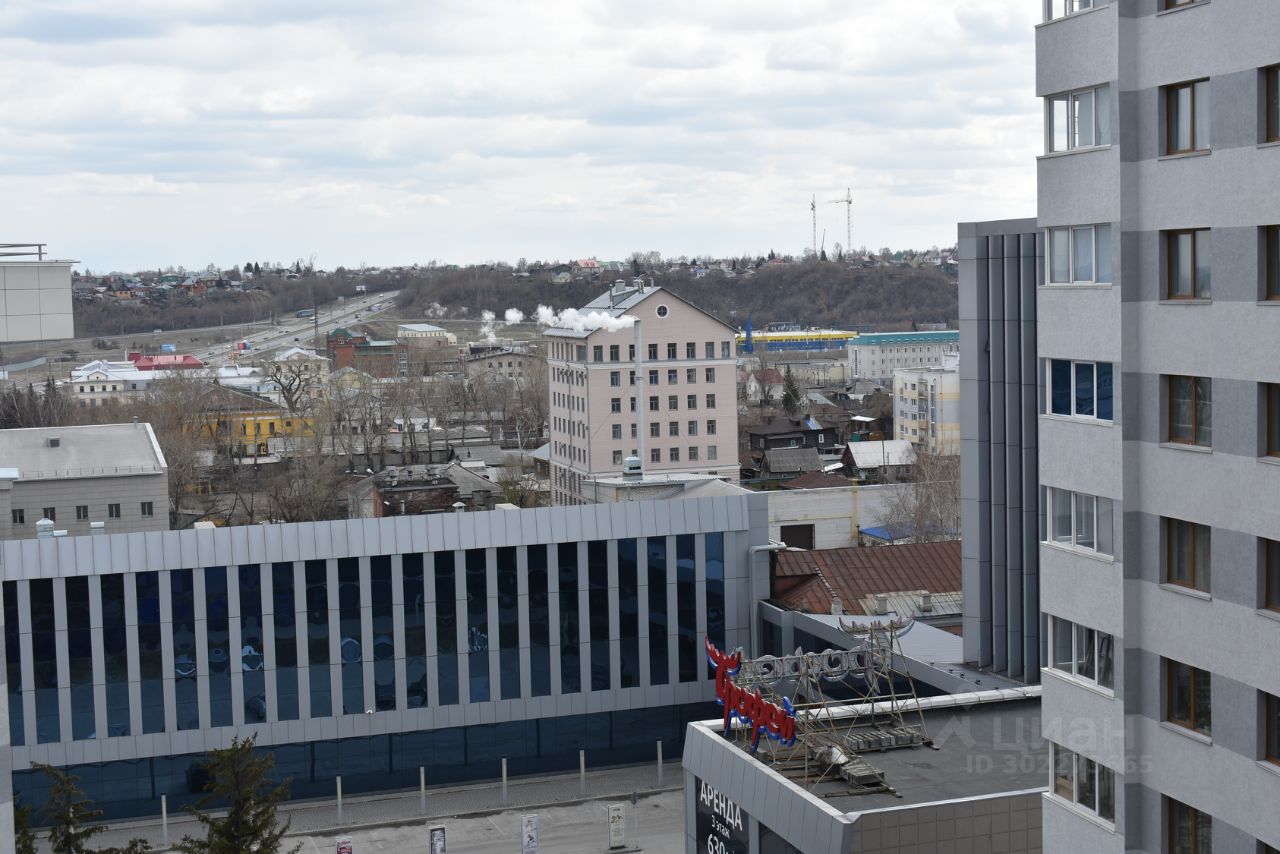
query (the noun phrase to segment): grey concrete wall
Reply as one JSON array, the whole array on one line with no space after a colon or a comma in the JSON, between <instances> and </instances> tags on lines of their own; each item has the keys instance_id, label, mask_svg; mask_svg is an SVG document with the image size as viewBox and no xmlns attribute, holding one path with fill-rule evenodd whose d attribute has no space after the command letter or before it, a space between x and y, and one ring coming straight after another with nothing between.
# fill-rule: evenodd
<instances>
[{"instance_id":1,"label":"grey concrete wall","mask_svg":"<svg viewBox=\"0 0 1280 854\"><path fill-rule=\"evenodd\" d=\"M35 524L46 507L56 508L55 530L67 530L69 536L90 534L90 522L104 521L106 533L124 533L169 530L169 499L167 474L161 473L96 478L28 480L14 482L10 490L0 492L0 539L36 537ZM26 521L21 525L12 524L11 509L23 509ZM108 519L108 504L120 504L120 519ZM153 516L147 519L140 514L142 502L152 502ZM89 514L86 520L76 520L76 506L87 505Z\"/></svg>"},{"instance_id":2,"label":"grey concrete wall","mask_svg":"<svg viewBox=\"0 0 1280 854\"><path fill-rule=\"evenodd\" d=\"M960 369L962 564L964 592L964 639L966 660L1014 678L1037 682L1039 665L1039 588L1036 537L1038 510L1036 412L1037 391L1035 286L1043 270L1042 238L1033 220L1015 220L959 225L961 358Z\"/></svg>"}]
</instances>

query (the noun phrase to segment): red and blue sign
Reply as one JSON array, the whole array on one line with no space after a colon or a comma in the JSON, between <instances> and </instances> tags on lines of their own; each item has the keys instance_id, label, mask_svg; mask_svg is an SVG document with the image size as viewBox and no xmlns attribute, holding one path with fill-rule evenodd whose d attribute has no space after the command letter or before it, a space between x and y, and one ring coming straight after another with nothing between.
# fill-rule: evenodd
<instances>
[{"instance_id":1,"label":"red and blue sign","mask_svg":"<svg viewBox=\"0 0 1280 854\"><path fill-rule=\"evenodd\" d=\"M784 697L781 706L765 698L759 689L749 690L737 685L732 678L741 668L741 650L730 654L720 651L707 636L705 643L708 663L716 669L715 694L717 703L724 707L724 735L728 737L734 718L741 721L752 730L751 753L756 751L762 733L786 746L793 744L796 736L795 711L789 699Z\"/></svg>"}]
</instances>

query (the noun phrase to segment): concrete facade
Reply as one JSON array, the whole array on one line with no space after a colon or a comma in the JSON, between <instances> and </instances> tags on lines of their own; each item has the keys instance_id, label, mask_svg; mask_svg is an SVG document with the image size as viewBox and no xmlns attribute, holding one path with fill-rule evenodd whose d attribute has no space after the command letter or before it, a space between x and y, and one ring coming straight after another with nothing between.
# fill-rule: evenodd
<instances>
[{"instance_id":1,"label":"concrete facade","mask_svg":"<svg viewBox=\"0 0 1280 854\"><path fill-rule=\"evenodd\" d=\"M932 454L949 456L958 454L960 445L960 375L958 369L958 354L949 354L943 357L946 364L922 368L899 369L894 372L894 420L895 438L909 441L918 449Z\"/></svg>"},{"instance_id":2,"label":"concrete facade","mask_svg":"<svg viewBox=\"0 0 1280 854\"><path fill-rule=\"evenodd\" d=\"M1044 22L1037 29L1036 95L1045 98L1047 125L1056 95L1093 89L1111 135L1099 144L1042 156L1038 162L1038 223L1050 241L1058 228L1083 229L1097 261L1081 276L1047 276L1039 281L1036 331L1046 399L1039 416L1040 484L1097 505L1098 535L1111 523L1110 555L1050 533L1041 547L1041 606L1047 623L1092 631L1112 659L1106 685L1059 663L1047 645L1043 712L1046 737L1114 777L1115 803L1109 817L1058 794L1045 795L1045 852L1174 851L1253 852L1280 848L1280 765L1267 759L1266 698L1280 696L1280 623L1261 583L1266 540L1280 538L1280 470L1265 453L1262 383L1280 383L1280 303L1263 301L1262 228L1280 223L1280 148L1263 141L1263 68L1280 63L1280 8L1268 0L1202 1L1167 9L1152 0L1121 0ZM1191 587L1169 582L1169 520L1201 525L1212 575ZM1208 380L1197 423L1213 426L1193 444L1171 441L1170 375ZM1199 258L1202 293L1170 300L1170 231L1207 228ZM1199 80L1195 150L1170 155L1168 86ZM1194 729L1172 722L1178 712L1165 662L1194 666L1212 721ZM1084 364L1086 413L1055 397L1055 366ZM1198 814L1200 846L1179 848L1181 804ZM1109 381L1106 417L1101 413L1103 364Z\"/></svg>"},{"instance_id":3,"label":"concrete facade","mask_svg":"<svg viewBox=\"0 0 1280 854\"><path fill-rule=\"evenodd\" d=\"M966 661L1016 679L1036 682L1040 659L1039 616L1038 532L1035 336L1035 288L1043 267L1042 244L1034 219L960 224L959 228L961 357L960 361L962 566L964 583L964 637Z\"/></svg>"},{"instance_id":4,"label":"concrete facade","mask_svg":"<svg viewBox=\"0 0 1280 854\"><path fill-rule=\"evenodd\" d=\"M889 521L894 503L894 496L905 488L902 484L851 485L847 487L807 489L783 489L769 491L769 536L771 540L782 542L784 526L811 526L814 549L826 549L860 546L860 533L863 529L883 526Z\"/></svg>"},{"instance_id":5,"label":"concrete facade","mask_svg":"<svg viewBox=\"0 0 1280 854\"><path fill-rule=\"evenodd\" d=\"M635 289L618 285L577 312L581 322L565 323L545 331L550 401L550 467L553 504L587 503L592 500L587 482L621 474L625 458L638 455L645 475L707 473L737 483L739 473L734 328L662 288Z\"/></svg>"},{"instance_id":6,"label":"concrete facade","mask_svg":"<svg viewBox=\"0 0 1280 854\"><path fill-rule=\"evenodd\" d=\"M945 355L959 351L959 332L947 330L943 331L868 333L859 335L848 343L847 351L850 379L860 378L890 385L895 371L901 368L916 368L942 364Z\"/></svg>"},{"instance_id":7,"label":"concrete facade","mask_svg":"<svg viewBox=\"0 0 1280 854\"><path fill-rule=\"evenodd\" d=\"M0 260L0 343L74 338L72 311L71 261L34 261Z\"/></svg>"}]
</instances>

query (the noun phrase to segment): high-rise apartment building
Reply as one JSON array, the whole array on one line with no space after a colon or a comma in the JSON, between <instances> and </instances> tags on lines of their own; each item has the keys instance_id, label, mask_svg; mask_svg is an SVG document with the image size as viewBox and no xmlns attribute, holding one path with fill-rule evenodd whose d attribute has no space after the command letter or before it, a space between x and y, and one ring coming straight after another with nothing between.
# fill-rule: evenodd
<instances>
[{"instance_id":1,"label":"high-rise apartment building","mask_svg":"<svg viewBox=\"0 0 1280 854\"><path fill-rule=\"evenodd\" d=\"M1280 847L1280 533L1280 3L1269 0L1123 0L1110 3L1052 0L1037 31L1037 95L1044 100L1045 150L1038 162L1038 224L1045 238L1045 273L1037 288L1039 482L1042 490L1039 572L1044 634L1043 725L1054 751L1053 776L1044 811L1045 852L1271 853Z\"/></svg>"},{"instance_id":2,"label":"high-rise apartment building","mask_svg":"<svg viewBox=\"0 0 1280 854\"><path fill-rule=\"evenodd\" d=\"M637 456L645 475L711 474L736 483L738 471L735 329L663 288L617 285L546 331L550 417L550 465L553 504L594 503L594 481L622 474L626 457Z\"/></svg>"},{"instance_id":3,"label":"high-rise apartment building","mask_svg":"<svg viewBox=\"0 0 1280 854\"><path fill-rule=\"evenodd\" d=\"M919 368L899 369L893 373L894 417L895 438L910 441L915 448L932 454L953 456L959 453L960 425L960 382L958 354L947 354L939 365Z\"/></svg>"}]
</instances>

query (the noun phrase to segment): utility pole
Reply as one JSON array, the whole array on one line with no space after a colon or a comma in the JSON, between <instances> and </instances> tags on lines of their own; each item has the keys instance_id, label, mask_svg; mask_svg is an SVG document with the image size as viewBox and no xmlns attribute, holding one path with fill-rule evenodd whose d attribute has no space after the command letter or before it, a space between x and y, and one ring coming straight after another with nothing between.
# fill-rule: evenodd
<instances>
[{"instance_id":1,"label":"utility pole","mask_svg":"<svg viewBox=\"0 0 1280 854\"><path fill-rule=\"evenodd\" d=\"M811 246L815 259L818 255L817 229L816 226L816 194L811 197L811 221L812 235Z\"/></svg>"}]
</instances>

